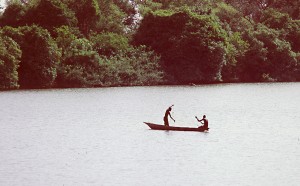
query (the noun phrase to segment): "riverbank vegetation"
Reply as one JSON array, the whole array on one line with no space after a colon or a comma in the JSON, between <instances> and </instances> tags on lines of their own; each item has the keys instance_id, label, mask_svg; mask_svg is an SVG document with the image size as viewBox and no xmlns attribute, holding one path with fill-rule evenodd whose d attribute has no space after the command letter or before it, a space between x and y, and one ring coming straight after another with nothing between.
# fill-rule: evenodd
<instances>
[{"instance_id":1,"label":"riverbank vegetation","mask_svg":"<svg viewBox=\"0 0 300 186\"><path fill-rule=\"evenodd\" d=\"M294 1L274 0L270 1L262 0L147 0L140 1L114 0L32 0L26 1L10 0L0 16L0 89L71 87L133 86L134 85L185 84L193 84L231 82L300 81L300 2Z\"/></svg>"}]
</instances>

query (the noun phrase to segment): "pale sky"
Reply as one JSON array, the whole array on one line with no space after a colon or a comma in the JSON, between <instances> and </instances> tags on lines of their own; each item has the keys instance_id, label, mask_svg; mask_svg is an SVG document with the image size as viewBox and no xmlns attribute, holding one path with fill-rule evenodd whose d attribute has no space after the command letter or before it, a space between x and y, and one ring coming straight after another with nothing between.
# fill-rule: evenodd
<instances>
[{"instance_id":1,"label":"pale sky","mask_svg":"<svg viewBox=\"0 0 300 186\"><path fill-rule=\"evenodd\" d=\"M2 13L4 9L3 8L5 4L5 0L0 0L0 15Z\"/></svg>"},{"instance_id":2,"label":"pale sky","mask_svg":"<svg viewBox=\"0 0 300 186\"><path fill-rule=\"evenodd\" d=\"M1 8L4 4L5 6L5 0L0 0L0 2Z\"/></svg>"}]
</instances>

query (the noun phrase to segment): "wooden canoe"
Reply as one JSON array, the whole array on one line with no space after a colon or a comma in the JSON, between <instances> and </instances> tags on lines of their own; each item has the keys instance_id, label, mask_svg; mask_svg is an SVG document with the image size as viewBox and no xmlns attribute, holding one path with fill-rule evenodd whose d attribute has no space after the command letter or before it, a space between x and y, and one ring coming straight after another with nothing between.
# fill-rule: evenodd
<instances>
[{"instance_id":1,"label":"wooden canoe","mask_svg":"<svg viewBox=\"0 0 300 186\"><path fill-rule=\"evenodd\" d=\"M151 123L147 122L143 122L147 125L152 129L155 130L166 130L181 131L189 131L204 132L209 130L209 128L205 129L200 127L200 128L183 127L168 126L156 124Z\"/></svg>"}]
</instances>

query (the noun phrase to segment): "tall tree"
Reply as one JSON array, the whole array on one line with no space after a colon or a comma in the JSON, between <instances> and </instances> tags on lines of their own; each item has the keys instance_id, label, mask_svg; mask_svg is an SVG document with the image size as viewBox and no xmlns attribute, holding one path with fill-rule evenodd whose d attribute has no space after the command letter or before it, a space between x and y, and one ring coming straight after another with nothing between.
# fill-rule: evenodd
<instances>
[{"instance_id":1,"label":"tall tree","mask_svg":"<svg viewBox=\"0 0 300 186\"><path fill-rule=\"evenodd\" d=\"M269 28L262 24L258 24L257 29L249 32L245 35L245 39L250 45L249 49L239 63L239 76L242 81L253 81L251 82L260 81L286 81L295 80L295 70L297 67L297 57L296 53L292 51L290 43L280 38L280 31L275 29Z\"/></svg>"},{"instance_id":2,"label":"tall tree","mask_svg":"<svg viewBox=\"0 0 300 186\"><path fill-rule=\"evenodd\" d=\"M98 20L99 22L100 16L100 11L99 4L97 0L70 0L69 2L68 0L68 5L74 12L75 10L75 14L78 21L78 26L80 30L83 34L87 36L97 25Z\"/></svg>"},{"instance_id":3,"label":"tall tree","mask_svg":"<svg viewBox=\"0 0 300 186\"><path fill-rule=\"evenodd\" d=\"M0 89L14 89L19 87L18 79L19 80L17 69L18 70L19 65L22 51L21 53L20 47L14 40L9 37L4 35L0 32Z\"/></svg>"},{"instance_id":4,"label":"tall tree","mask_svg":"<svg viewBox=\"0 0 300 186\"><path fill-rule=\"evenodd\" d=\"M40 26L52 32L55 28L62 26L62 25L73 26L73 27L77 25L77 20L75 16L75 13L70 9L69 9L67 5L62 2L58 0L42 0L37 2L37 4L32 7L27 11L25 20L27 24L35 24Z\"/></svg>"},{"instance_id":5,"label":"tall tree","mask_svg":"<svg viewBox=\"0 0 300 186\"><path fill-rule=\"evenodd\" d=\"M55 79L57 74L56 69L60 61L61 54L56 44L50 35L48 31L40 27L34 25L32 26L26 26L17 28L5 27L3 29L3 34L9 36L15 40L19 44L22 51L22 55L21 59L20 68L18 69L19 77L19 83L21 88L47 88L51 87Z\"/></svg>"},{"instance_id":6,"label":"tall tree","mask_svg":"<svg viewBox=\"0 0 300 186\"><path fill-rule=\"evenodd\" d=\"M10 3L6 8L3 14L0 18L0 26L10 26L14 27L21 26L26 24L24 20L24 17L26 13L27 9L27 7L17 2L13 2L15 3Z\"/></svg>"},{"instance_id":7,"label":"tall tree","mask_svg":"<svg viewBox=\"0 0 300 186\"><path fill-rule=\"evenodd\" d=\"M221 27L220 23L214 17L205 15L200 16L189 12L181 12L175 13L171 11L158 11L153 14L150 14L144 18L138 31L135 37L135 41L137 44L141 44L149 46L161 55L164 62L164 68L166 72L173 77L180 83L198 83L220 81L221 79L221 69L225 59L225 52L224 43L226 35L225 31Z\"/></svg>"}]
</instances>

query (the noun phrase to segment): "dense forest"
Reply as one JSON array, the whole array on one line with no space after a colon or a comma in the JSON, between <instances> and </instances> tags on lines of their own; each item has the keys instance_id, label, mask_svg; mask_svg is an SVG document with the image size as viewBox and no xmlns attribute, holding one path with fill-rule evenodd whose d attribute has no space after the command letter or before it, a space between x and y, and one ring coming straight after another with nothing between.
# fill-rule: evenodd
<instances>
[{"instance_id":1,"label":"dense forest","mask_svg":"<svg viewBox=\"0 0 300 186\"><path fill-rule=\"evenodd\" d=\"M188 84L219 83L224 82L267 82L300 81L300 1L288 0L135 0L7 0L6 6L1 7L0 24L0 89L72 87L130 86L139 85Z\"/></svg>"}]
</instances>

